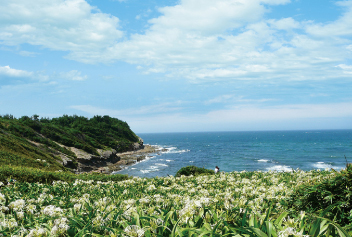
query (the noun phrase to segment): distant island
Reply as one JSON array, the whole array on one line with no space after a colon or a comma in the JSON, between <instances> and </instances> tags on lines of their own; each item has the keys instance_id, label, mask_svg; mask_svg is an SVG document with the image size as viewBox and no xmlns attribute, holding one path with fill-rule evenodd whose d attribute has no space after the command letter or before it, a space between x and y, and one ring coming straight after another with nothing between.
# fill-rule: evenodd
<instances>
[{"instance_id":1,"label":"distant island","mask_svg":"<svg viewBox=\"0 0 352 237\"><path fill-rule=\"evenodd\" d=\"M95 116L89 119L85 117L74 115L72 116L66 115L56 118L39 118L39 115L34 115L30 117L26 116L19 118L7 114L0 116L0 165L6 165L28 167L52 171L69 171L77 173L95 171L108 173L115 169L119 169L118 165L124 165L142 159L146 152L153 152L153 147L144 147L143 140L132 131L127 123L118 119L107 116ZM131 157L131 151L139 151ZM124 162L120 159L125 156Z\"/></svg>"}]
</instances>

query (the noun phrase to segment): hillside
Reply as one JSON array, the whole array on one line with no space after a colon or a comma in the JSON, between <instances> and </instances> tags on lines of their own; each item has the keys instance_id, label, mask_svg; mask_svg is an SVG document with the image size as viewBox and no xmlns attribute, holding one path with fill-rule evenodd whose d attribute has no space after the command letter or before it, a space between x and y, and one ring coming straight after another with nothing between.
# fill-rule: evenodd
<instances>
[{"instance_id":1,"label":"hillside","mask_svg":"<svg viewBox=\"0 0 352 237\"><path fill-rule=\"evenodd\" d=\"M17 119L11 115L0 116L0 165L24 166L54 171L57 170L76 170L80 168L80 164L92 162L92 158L100 161L102 157L106 161L115 162L119 159L115 156L117 152L124 152L138 149L143 146L142 142L129 127L127 123L115 118L107 116L95 116L89 119L81 116L71 116L65 115L58 118L39 118L38 114L31 117L23 116ZM82 159L77 159L77 154L83 157Z\"/></svg>"}]
</instances>

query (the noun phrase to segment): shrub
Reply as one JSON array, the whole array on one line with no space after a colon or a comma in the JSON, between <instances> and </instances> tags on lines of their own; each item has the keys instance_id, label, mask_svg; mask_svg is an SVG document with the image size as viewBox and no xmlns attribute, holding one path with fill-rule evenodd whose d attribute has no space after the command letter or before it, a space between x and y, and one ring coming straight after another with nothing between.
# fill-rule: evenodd
<instances>
[{"instance_id":1,"label":"shrub","mask_svg":"<svg viewBox=\"0 0 352 237\"><path fill-rule=\"evenodd\" d=\"M188 176L193 175L193 176L202 175L213 175L215 172L213 170L205 169L206 168L201 168L194 166L187 166L182 168L178 171L177 172L175 176L178 177L180 177L182 175Z\"/></svg>"},{"instance_id":2,"label":"shrub","mask_svg":"<svg viewBox=\"0 0 352 237\"><path fill-rule=\"evenodd\" d=\"M333 219L342 226L352 222L352 203L351 199L352 195L352 166L347 163L346 169L336 173L337 175L332 179L316 184L306 184L299 186L291 197L288 203L292 210L301 210L319 214L328 208L331 209L326 217Z\"/></svg>"}]
</instances>

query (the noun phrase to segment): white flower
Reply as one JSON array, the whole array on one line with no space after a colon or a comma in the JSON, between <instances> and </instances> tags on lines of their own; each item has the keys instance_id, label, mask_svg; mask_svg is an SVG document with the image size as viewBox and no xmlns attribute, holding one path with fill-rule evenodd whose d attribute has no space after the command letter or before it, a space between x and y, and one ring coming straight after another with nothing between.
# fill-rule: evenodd
<instances>
[{"instance_id":1,"label":"white flower","mask_svg":"<svg viewBox=\"0 0 352 237\"><path fill-rule=\"evenodd\" d=\"M134 237L140 237L144 236L144 232L145 232L143 229L136 225L131 225L127 227L126 226L125 230L124 230L127 235L127 236Z\"/></svg>"},{"instance_id":2,"label":"white flower","mask_svg":"<svg viewBox=\"0 0 352 237\"><path fill-rule=\"evenodd\" d=\"M278 235L278 237L287 237L291 236L300 237L309 237L309 235L303 235L295 230L294 228L290 227L289 227L285 229L284 230L279 232Z\"/></svg>"},{"instance_id":3,"label":"white flower","mask_svg":"<svg viewBox=\"0 0 352 237\"><path fill-rule=\"evenodd\" d=\"M28 235L26 236L29 237L40 237L45 236L46 232L46 230L42 228L37 228L39 229L31 229Z\"/></svg>"},{"instance_id":4,"label":"white flower","mask_svg":"<svg viewBox=\"0 0 352 237\"><path fill-rule=\"evenodd\" d=\"M4 213L9 210L9 208L5 206L0 206L0 212L3 212Z\"/></svg>"},{"instance_id":5,"label":"white flower","mask_svg":"<svg viewBox=\"0 0 352 237\"><path fill-rule=\"evenodd\" d=\"M21 212L17 212L17 216L19 219L23 219L24 217L24 212L20 211Z\"/></svg>"},{"instance_id":6,"label":"white flower","mask_svg":"<svg viewBox=\"0 0 352 237\"><path fill-rule=\"evenodd\" d=\"M77 203L74 205L74 209L77 213L79 211L82 206L81 204Z\"/></svg>"},{"instance_id":7,"label":"white flower","mask_svg":"<svg viewBox=\"0 0 352 237\"><path fill-rule=\"evenodd\" d=\"M52 217L59 216L63 213L63 211L60 207L56 207L52 205L48 205L50 206L46 206L42 211L44 215L47 215Z\"/></svg>"},{"instance_id":8,"label":"white flower","mask_svg":"<svg viewBox=\"0 0 352 237\"><path fill-rule=\"evenodd\" d=\"M0 203L6 201L5 195L1 193L0 194ZM0 186L1 186L1 185L0 184Z\"/></svg>"},{"instance_id":9,"label":"white flower","mask_svg":"<svg viewBox=\"0 0 352 237\"><path fill-rule=\"evenodd\" d=\"M156 190L156 188L154 184L151 185L145 190L150 191Z\"/></svg>"},{"instance_id":10,"label":"white flower","mask_svg":"<svg viewBox=\"0 0 352 237\"><path fill-rule=\"evenodd\" d=\"M0 221L0 226L11 229L18 226L18 224L16 220L12 218L13 219L5 219L2 221Z\"/></svg>"},{"instance_id":11,"label":"white flower","mask_svg":"<svg viewBox=\"0 0 352 237\"><path fill-rule=\"evenodd\" d=\"M25 208L27 209L27 213L35 214L34 213L36 209L36 206L32 204L30 204Z\"/></svg>"},{"instance_id":12,"label":"white flower","mask_svg":"<svg viewBox=\"0 0 352 237\"><path fill-rule=\"evenodd\" d=\"M64 217L62 218L57 219L54 221L54 225L52 229L51 230L51 234L54 235L62 235L66 233L69 228L69 227L68 223L67 225L68 219Z\"/></svg>"},{"instance_id":13,"label":"white flower","mask_svg":"<svg viewBox=\"0 0 352 237\"><path fill-rule=\"evenodd\" d=\"M92 222L94 226L104 226L106 221L102 216L99 215L93 219Z\"/></svg>"},{"instance_id":14,"label":"white flower","mask_svg":"<svg viewBox=\"0 0 352 237\"><path fill-rule=\"evenodd\" d=\"M147 198L143 198L139 199L139 202L142 204L146 204L150 202L151 201Z\"/></svg>"},{"instance_id":15,"label":"white flower","mask_svg":"<svg viewBox=\"0 0 352 237\"><path fill-rule=\"evenodd\" d=\"M25 201L22 199L18 199L20 200L17 200L13 202L12 201L9 205L9 207L15 211L21 211L25 206Z\"/></svg>"}]
</instances>

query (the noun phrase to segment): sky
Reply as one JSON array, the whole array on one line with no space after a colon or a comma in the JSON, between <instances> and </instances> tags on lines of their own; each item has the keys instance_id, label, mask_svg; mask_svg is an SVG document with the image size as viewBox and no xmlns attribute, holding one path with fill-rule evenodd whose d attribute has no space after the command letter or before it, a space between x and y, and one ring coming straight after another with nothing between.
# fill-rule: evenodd
<instances>
[{"instance_id":1,"label":"sky","mask_svg":"<svg viewBox=\"0 0 352 237\"><path fill-rule=\"evenodd\" d=\"M61 116L65 114L92 117L96 115L107 115L126 121L135 133L222 131L288 130L352 129L352 0L342 1L316 0L127 0L0 0L0 115L11 114L16 117L37 115L50 118Z\"/></svg>"}]
</instances>

